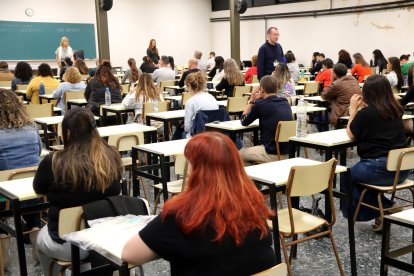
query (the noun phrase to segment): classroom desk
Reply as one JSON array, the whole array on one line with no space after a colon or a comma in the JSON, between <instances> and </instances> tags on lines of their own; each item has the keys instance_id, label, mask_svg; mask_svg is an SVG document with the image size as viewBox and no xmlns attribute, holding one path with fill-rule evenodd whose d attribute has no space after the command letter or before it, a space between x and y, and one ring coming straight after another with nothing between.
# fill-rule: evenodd
<instances>
[{"instance_id":1,"label":"classroom desk","mask_svg":"<svg viewBox=\"0 0 414 276\"><path fill-rule=\"evenodd\" d=\"M168 96L164 96L164 100L167 100L171 101L172 108L170 109L173 110L178 109L180 108L179 104L180 103L178 102L182 100L182 96L180 95L174 96L166 95Z\"/></svg>"},{"instance_id":2,"label":"classroom desk","mask_svg":"<svg viewBox=\"0 0 414 276\"><path fill-rule=\"evenodd\" d=\"M112 126L98 127L97 129L101 137L106 137L118 135L122 135L135 134L141 132L145 135L149 135L148 136L150 143L156 143L157 141L157 130L155 127L143 125L142 124L132 123L133 124L116 125Z\"/></svg>"},{"instance_id":3,"label":"classroom desk","mask_svg":"<svg viewBox=\"0 0 414 276\"><path fill-rule=\"evenodd\" d=\"M0 195L2 195L11 201L11 209L0 211L0 217L4 218L13 217L15 229L13 229L0 219L0 228L4 230L16 238L20 275L27 276L27 269L23 236L23 232L21 218L23 214L36 212L48 208L49 203L39 203L24 207L20 205L22 201L40 198L41 195L36 194L33 189L33 177L32 177L0 182Z\"/></svg>"},{"instance_id":4,"label":"classroom desk","mask_svg":"<svg viewBox=\"0 0 414 276\"><path fill-rule=\"evenodd\" d=\"M146 114L146 125L150 125L151 121L151 120L160 121L164 123L164 140L167 141L169 140L168 129L168 123L176 122L184 119L185 114L185 110L183 109L179 109L181 110L177 110L161 112L150 113Z\"/></svg>"},{"instance_id":5,"label":"classroom desk","mask_svg":"<svg viewBox=\"0 0 414 276\"><path fill-rule=\"evenodd\" d=\"M258 143L259 121L258 119L251 124L247 126L242 126L240 120L224 121L225 122L213 123L209 123L205 124L206 130L223 132L224 133L232 133L236 134L238 133L253 132L253 137L254 145L255 145L259 144Z\"/></svg>"},{"instance_id":6,"label":"classroom desk","mask_svg":"<svg viewBox=\"0 0 414 276\"><path fill-rule=\"evenodd\" d=\"M245 167L245 170L248 176L254 181L259 184L265 185L269 187L269 194L272 211L273 209L277 214L277 198L276 193L285 189L289 176L292 165L293 166L320 164L321 162L303 158L292 158L289 159ZM273 239L276 258L277 263L281 263L281 252L279 236L278 216L277 215L272 218ZM346 168L338 165L335 172L337 173L346 172Z\"/></svg>"},{"instance_id":7,"label":"classroom desk","mask_svg":"<svg viewBox=\"0 0 414 276\"><path fill-rule=\"evenodd\" d=\"M107 117L108 113L115 113L117 118L117 124L122 124L122 114L126 114L130 112L135 112L135 109L133 108L124 108L121 103L116 103L112 104L110 106L104 105L101 106L102 114L104 124L106 124Z\"/></svg>"},{"instance_id":8,"label":"classroom desk","mask_svg":"<svg viewBox=\"0 0 414 276\"><path fill-rule=\"evenodd\" d=\"M49 103L53 100L55 100L55 97L54 99L53 94L42 94L44 95L39 95L40 101L40 103L42 103L42 99L48 100L46 101Z\"/></svg>"},{"instance_id":9,"label":"classroom desk","mask_svg":"<svg viewBox=\"0 0 414 276\"><path fill-rule=\"evenodd\" d=\"M1 86L0 89L11 90L11 87L9 86Z\"/></svg>"},{"instance_id":10,"label":"classroom desk","mask_svg":"<svg viewBox=\"0 0 414 276\"><path fill-rule=\"evenodd\" d=\"M337 119L337 124L340 125L338 124L346 125L349 119L349 116L342 116ZM402 119L405 120L414 119L414 115L404 114L403 113Z\"/></svg>"},{"instance_id":11,"label":"classroom desk","mask_svg":"<svg viewBox=\"0 0 414 276\"><path fill-rule=\"evenodd\" d=\"M173 95L177 95L185 91L185 87L181 87L177 85L173 85L175 86L164 86L164 91L171 91L171 90L173 91ZM171 93L170 94L171 96Z\"/></svg>"},{"instance_id":12,"label":"classroom desk","mask_svg":"<svg viewBox=\"0 0 414 276\"><path fill-rule=\"evenodd\" d=\"M123 248L130 238L134 236L150 222L155 216L143 216L127 215L125 216L111 217L86 229L64 235L63 238L67 241L71 243L72 253L72 267L73 275L81 275L80 270L79 249L80 247L86 250L92 250L109 262L113 268L109 270L119 270L119 275L125 276L129 276L129 269L135 266L124 262L121 257ZM88 275L98 275L104 271L102 270L108 271L107 266L103 266L87 271ZM112 239L107 239L109 234Z\"/></svg>"},{"instance_id":13,"label":"classroom desk","mask_svg":"<svg viewBox=\"0 0 414 276\"><path fill-rule=\"evenodd\" d=\"M183 139L170 141L133 146L131 155L132 159L133 183L133 196L139 196L139 186L138 177L141 176L153 180L157 183L161 182L163 186L163 197L165 202L168 199L167 182L170 181L170 167L174 164L169 160L171 155L172 156L183 153L186 145L189 139ZM148 159L151 163L149 165L139 166L137 163L139 152L151 155ZM160 176L158 170L162 171Z\"/></svg>"},{"instance_id":14,"label":"classroom desk","mask_svg":"<svg viewBox=\"0 0 414 276\"><path fill-rule=\"evenodd\" d=\"M72 108L72 104L74 106L83 107L81 106L86 106L87 104L87 100L85 99L70 99L72 100L67 100L67 108L68 110Z\"/></svg>"}]
</instances>

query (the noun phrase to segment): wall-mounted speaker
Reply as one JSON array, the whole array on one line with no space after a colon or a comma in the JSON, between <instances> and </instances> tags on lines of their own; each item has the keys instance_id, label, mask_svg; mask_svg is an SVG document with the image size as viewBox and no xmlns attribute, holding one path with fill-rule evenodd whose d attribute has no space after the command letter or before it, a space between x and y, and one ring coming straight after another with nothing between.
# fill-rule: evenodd
<instances>
[{"instance_id":1,"label":"wall-mounted speaker","mask_svg":"<svg viewBox=\"0 0 414 276\"><path fill-rule=\"evenodd\" d=\"M113 4L113 0L101 0L101 7L104 11L108 11L112 8Z\"/></svg>"},{"instance_id":2,"label":"wall-mounted speaker","mask_svg":"<svg viewBox=\"0 0 414 276\"><path fill-rule=\"evenodd\" d=\"M238 0L237 3L237 10L239 14L243 14L247 9L248 5L247 6L247 1L245 0Z\"/></svg>"}]
</instances>

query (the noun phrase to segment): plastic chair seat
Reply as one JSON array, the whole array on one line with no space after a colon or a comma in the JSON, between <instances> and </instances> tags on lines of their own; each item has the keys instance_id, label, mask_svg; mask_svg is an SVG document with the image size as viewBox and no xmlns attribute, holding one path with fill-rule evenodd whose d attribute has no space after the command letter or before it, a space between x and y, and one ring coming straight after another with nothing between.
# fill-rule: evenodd
<instances>
[{"instance_id":1,"label":"plastic chair seat","mask_svg":"<svg viewBox=\"0 0 414 276\"><path fill-rule=\"evenodd\" d=\"M391 191L393 189L393 185L385 186L380 186L369 184L362 183L358 183L358 184L366 187L371 189L383 192ZM406 180L396 186L396 190L406 189L412 186L414 186L414 182L412 180L406 179Z\"/></svg>"},{"instance_id":2,"label":"plastic chair seat","mask_svg":"<svg viewBox=\"0 0 414 276\"><path fill-rule=\"evenodd\" d=\"M323 225L326 221L320 218L305 212L292 208L292 211L295 229L295 233L305 233L313 230ZM278 211L279 232L284 233L291 233L291 227L289 217L288 208ZM267 222L271 224L270 220Z\"/></svg>"},{"instance_id":3,"label":"plastic chair seat","mask_svg":"<svg viewBox=\"0 0 414 276\"><path fill-rule=\"evenodd\" d=\"M132 157L122 157L121 159L124 167L132 166Z\"/></svg>"},{"instance_id":4,"label":"plastic chair seat","mask_svg":"<svg viewBox=\"0 0 414 276\"><path fill-rule=\"evenodd\" d=\"M175 180L173 181L167 182L167 191L172 194L177 194L181 192L182 190L182 186L183 180L181 179L177 180ZM162 184L156 184L152 186L160 190L163 190Z\"/></svg>"}]
</instances>

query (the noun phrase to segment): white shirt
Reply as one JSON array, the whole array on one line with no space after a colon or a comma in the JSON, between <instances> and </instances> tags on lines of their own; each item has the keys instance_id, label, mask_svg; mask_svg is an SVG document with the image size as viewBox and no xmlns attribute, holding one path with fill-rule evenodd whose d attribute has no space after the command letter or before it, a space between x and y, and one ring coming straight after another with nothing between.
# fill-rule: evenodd
<instances>
[{"instance_id":1,"label":"white shirt","mask_svg":"<svg viewBox=\"0 0 414 276\"><path fill-rule=\"evenodd\" d=\"M209 59L208 58L207 65L206 69L208 70L212 70L214 68L215 64L215 58L213 57Z\"/></svg>"},{"instance_id":2,"label":"white shirt","mask_svg":"<svg viewBox=\"0 0 414 276\"><path fill-rule=\"evenodd\" d=\"M392 71L386 75L386 76L389 81L391 85L391 87L394 87L398 85L398 78L395 72L393 71Z\"/></svg>"},{"instance_id":3,"label":"white shirt","mask_svg":"<svg viewBox=\"0 0 414 276\"><path fill-rule=\"evenodd\" d=\"M161 81L168 80L175 80L175 72L171 69L167 67L160 67L153 72L152 75L153 80L157 82L157 85L159 85Z\"/></svg>"},{"instance_id":4,"label":"white shirt","mask_svg":"<svg viewBox=\"0 0 414 276\"><path fill-rule=\"evenodd\" d=\"M224 70L221 70L219 73L219 69L215 69L217 70L216 73L213 78L212 81L216 81L220 82L224 76Z\"/></svg>"},{"instance_id":5,"label":"white shirt","mask_svg":"<svg viewBox=\"0 0 414 276\"><path fill-rule=\"evenodd\" d=\"M206 63L200 59L198 59L198 64L197 68L200 70L204 70L205 71L207 67Z\"/></svg>"},{"instance_id":6,"label":"white shirt","mask_svg":"<svg viewBox=\"0 0 414 276\"><path fill-rule=\"evenodd\" d=\"M218 110L219 106L215 98L209 93L200 91L196 93L186 102L185 107L184 129L187 134L186 135L187 138L191 138L191 134L190 134L196 114L200 110Z\"/></svg>"}]
</instances>

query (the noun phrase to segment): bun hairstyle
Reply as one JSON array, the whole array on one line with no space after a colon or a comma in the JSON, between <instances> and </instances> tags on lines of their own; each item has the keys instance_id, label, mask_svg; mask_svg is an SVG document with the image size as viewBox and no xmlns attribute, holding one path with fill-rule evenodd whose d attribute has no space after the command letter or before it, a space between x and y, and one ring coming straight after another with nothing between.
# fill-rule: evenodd
<instances>
[{"instance_id":1,"label":"bun hairstyle","mask_svg":"<svg viewBox=\"0 0 414 276\"><path fill-rule=\"evenodd\" d=\"M199 72L192 73L187 76L185 80L185 84L188 86L195 92L203 91L205 89L206 85L207 79L204 72L202 71L197 71Z\"/></svg>"},{"instance_id":2,"label":"bun hairstyle","mask_svg":"<svg viewBox=\"0 0 414 276\"><path fill-rule=\"evenodd\" d=\"M101 66L105 66L111 68L112 68L110 60L104 59L103 61L102 59Z\"/></svg>"}]
</instances>

